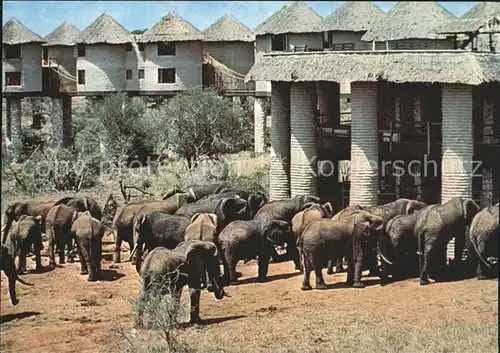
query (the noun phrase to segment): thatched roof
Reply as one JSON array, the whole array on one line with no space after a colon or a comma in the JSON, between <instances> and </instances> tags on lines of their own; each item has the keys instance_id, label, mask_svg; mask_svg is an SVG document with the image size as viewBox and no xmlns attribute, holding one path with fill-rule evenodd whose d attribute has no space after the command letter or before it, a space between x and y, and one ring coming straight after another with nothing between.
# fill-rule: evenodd
<instances>
[{"instance_id":1,"label":"thatched roof","mask_svg":"<svg viewBox=\"0 0 500 353\"><path fill-rule=\"evenodd\" d=\"M75 43L92 44L106 43L109 44L123 44L133 42L134 40L133 36L119 23L112 17L104 13L83 30Z\"/></svg>"},{"instance_id":2,"label":"thatched roof","mask_svg":"<svg viewBox=\"0 0 500 353\"><path fill-rule=\"evenodd\" d=\"M275 34L294 33L320 33L324 31L325 25L323 18L319 15L306 4L298 1L289 6L284 6L256 27L254 31L255 35Z\"/></svg>"},{"instance_id":3,"label":"thatched roof","mask_svg":"<svg viewBox=\"0 0 500 353\"><path fill-rule=\"evenodd\" d=\"M346 1L343 5L339 7L331 14L325 18L326 25L325 29L329 31L352 31L356 32L361 31L365 31L371 28L378 21L386 14L378 7L371 2L359 1Z\"/></svg>"},{"instance_id":4,"label":"thatched roof","mask_svg":"<svg viewBox=\"0 0 500 353\"><path fill-rule=\"evenodd\" d=\"M324 52L308 53L264 54L260 60L254 64L246 76L245 81L272 81L299 82L303 81L364 82L386 81L400 83L408 82L437 83L446 83L478 85L484 82L500 82L500 55L485 53L459 52L455 51L441 52L412 52L358 52L340 53Z\"/></svg>"},{"instance_id":5,"label":"thatched roof","mask_svg":"<svg viewBox=\"0 0 500 353\"><path fill-rule=\"evenodd\" d=\"M450 22L437 27L435 30L438 33L456 34L465 33L474 33L480 30L481 28L489 23L495 23L500 24L500 14L499 16L488 18L470 18L464 19L462 18L454 20Z\"/></svg>"},{"instance_id":6,"label":"thatched roof","mask_svg":"<svg viewBox=\"0 0 500 353\"><path fill-rule=\"evenodd\" d=\"M186 21L174 12L171 12L162 18L155 26L148 30L140 36L138 42L147 43L167 41L201 41L203 38L203 34L195 27L190 23Z\"/></svg>"},{"instance_id":7,"label":"thatched roof","mask_svg":"<svg viewBox=\"0 0 500 353\"><path fill-rule=\"evenodd\" d=\"M45 37L46 42L43 46L74 46L80 35L80 31L73 25L65 21L51 33Z\"/></svg>"},{"instance_id":8,"label":"thatched roof","mask_svg":"<svg viewBox=\"0 0 500 353\"><path fill-rule=\"evenodd\" d=\"M500 16L500 3L496 2L479 2L460 18L465 19L478 18L485 19L490 18L496 16Z\"/></svg>"},{"instance_id":9,"label":"thatched roof","mask_svg":"<svg viewBox=\"0 0 500 353\"><path fill-rule=\"evenodd\" d=\"M225 15L208 27L203 31L204 41L209 42L226 42L233 41L252 42L254 41L254 37L250 29L245 26L230 14L225 14Z\"/></svg>"},{"instance_id":10,"label":"thatched roof","mask_svg":"<svg viewBox=\"0 0 500 353\"><path fill-rule=\"evenodd\" d=\"M38 42L42 43L46 41L40 36L32 31L16 19L16 18L12 17L3 27L2 34L2 44L14 45L18 44Z\"/></svg>"},{"instance_id":11,"label":"thatched roof","mask_svg":"<svg viewBox=\"0 0 500 353\"><path fill-rule=\"evenodd\" d=\"M439 38L435 31L435 28L446 23L456 19L456 17L436 2L432 1L426 2L403 1L398 3L379 21L370 29L366 33L361 40L370 41L386 41L408 39L414 38L417 39L434 39Z\"/></svg>"}]
</instances>

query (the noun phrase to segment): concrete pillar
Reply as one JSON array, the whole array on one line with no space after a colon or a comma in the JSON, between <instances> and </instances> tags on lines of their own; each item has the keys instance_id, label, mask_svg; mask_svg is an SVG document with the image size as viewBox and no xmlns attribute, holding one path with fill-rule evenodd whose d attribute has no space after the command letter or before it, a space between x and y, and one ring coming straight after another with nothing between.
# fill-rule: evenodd
<instances>
[{"instance_id":1,"label":"concrete pillar","mask_svg":"<svg viewBox=\"0 0 500 353\"><path fill-rule=\"evenodd\" d=\"M474 148L473 133L473 110L472 87L465 85L458 85L444 84L442 87L442 167L441 204L445 203L454 197L472 198L472 164ZM447 251L447 258L455 258L454 247L455 242L453 238L448 244Z\"/></svg>"},{"instance_id":2,"label":"concrete pillar","mask_svg":"<svg viewBox=\"0 0 500 353\"><path fill-rule=\"evenodd\" d=\"M12 142L19 141L21 132L21 123L22 117L21 102L21 98L7 98L7 136Z\"/></svg>"},{"instance_id":3,"label":"concrete pillar","mask_svg":"<svg viewBox=\"0 0 500 353\"><path fill-rule=\"evenodd\" d=\"M351 126L351 148L350 205L377 205L378 199L378 186L379 182L378 171L378 154L379 150L378 145L377 122L377 89L375 83L351 83L351 90L352 121Z\"/></svg>"},{"instance_id":4,"label":"concrete pillar","mask_svg":"<svg viewBox=\"0 0 500 353\"><path fill-rule=\"evenodd\" d=\"M488 144L493 142L494 136L493 126L494 122L494 101L488 97L486 97L482 100L483 106L483 121L482 126L483 138L483 142ZM482 207L493 206L493 170L491 166L484 166L482 170L482 182L481 205Z\"/></svg>"},{"instance_id":5,"label":"concrete pillar","mask_svg":"<svg viewBox=\"0 0 500 353\"><path fill-rule=\"evenodd\" d=\"M260 99L256 97L254 100L254 151L257 153L261 153L265 151L265 127L266 118L264 110L262 106L262 103Z\"/></svg>"},{"instance_id":6,"label":"concrete pillar","mask_svg":"<svg viewBox=\"0 0 500 353\"><path fill-rule=\"evenodd\" d=\"M272 83L271 112L271 137L270 160L270 200L280 200L290 198L290 88L289 84L283 83Z\"/></svg>"},{"instance_id":7,"label":"concrete pillar","mask_svg":"<svg viewBox=\"0 0 500 353\"><path fill-rule=\"evenodd\" d=\"M36 129L40 129L41 127L41 118L40 99L37 97L31 97L29 101L30 102L32 118L32 128Z\"/></svg>"},{"instance_id":8,"label":"concrete pillar","mask_svg":"<svg viewBox=\"0 0 500 353\"><path fill-rule=\"evenodd\" d=\"M63 96L62 101L62 133L63 131L62 142L64 147L69 147L73 144L72 137L72 100L71 96Z\"/></svg>"},{"instance_id":9,"label":"concrete pillar","mask_svg":"<svg viewBox=\"0 0 500 353\"><path fill-rule=\"evenodd\" d=\"M318 109L320 113L322 120L323 124L327 126L340 124L340 84L333 82L318 82L317 89L317 95Z\"/></svg>"},{"instance_id":10,"label":"concrete pillar","mask_svg":"<svg viewBox=\"0 0 500 353\"><path fill-rule=\"evenodd\" d=\"M53 145L54 147L58 147L62 145L63 139L63 99L60 97L51 97L52 104L51 115L50 121L51 120L52 135Z\"/></svg>"},{"instance_id":11,"label":"concrete pillar","mask_svg":"<svg viewBox=\"0 0 500 353\"><path fill-rule=\"evenodd\" d=\"M12 136L12 131L11 127L12 125L11 121L12 117L11 103L10 99L6 99L6 136L9 141L11 140Z\"/></svg>"},{"instance_id":12,"label":"concrete pillar","mask_svg":"<svg viewBox=\"0 0 500 353\"><path fill-rule=\"evenodd\" d=\"M291 134L290 145L290 181L291 197L308 194L317 195L317 186L316 182L317 174L317 159L316 126L316 109L317 105L316 94L316 83L292 83L290 90L290 130Z\"/></svg>"}]
</instances>

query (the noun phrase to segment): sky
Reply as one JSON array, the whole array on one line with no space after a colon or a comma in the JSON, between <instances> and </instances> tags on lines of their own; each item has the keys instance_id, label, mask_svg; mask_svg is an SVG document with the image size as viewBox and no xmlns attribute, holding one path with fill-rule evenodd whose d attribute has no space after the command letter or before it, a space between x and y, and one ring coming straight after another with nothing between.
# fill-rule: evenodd
<instances>
[{"instance_id":1,"label":"sky","mask_svg":"<svg viewBox=\"0 0 500 353\"><path fill-rule=\"evenodd\" d=\"M284 5L293 3L293 1L14 1L4 0L3 5L3 25L13 16L40 36L46 36L64 21L68 21L81 30L90 24L100 15L104 12L113 17L128 30L152 28L164 15L173 10L199 29L203 30L228 12L249 28L252 29ZM327 16L343 3L330 1L307 1L307 4L323 17ZM457 17L461 16L478 2L439 2ZM389 2L375 1L374 3L386 12L398 2Z\"/></svg>"}]
</instances>

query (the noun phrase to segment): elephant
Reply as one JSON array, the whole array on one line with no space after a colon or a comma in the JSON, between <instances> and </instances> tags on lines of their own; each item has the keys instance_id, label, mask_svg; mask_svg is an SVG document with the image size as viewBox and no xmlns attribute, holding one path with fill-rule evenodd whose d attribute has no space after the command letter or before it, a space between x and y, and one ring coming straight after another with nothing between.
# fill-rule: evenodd
<instances>
[{"instance_id":1,"label":"elephant","mask_svg":"<svg viewBox=\"0 0 500 353\"><path fill-rule=\"evenodd\" d=\"M224 283L237 284L238 282L236 275L236 265L239 260L256 257L258 258L258 281L262 282L266 281L270 256L272 253L275 245L281 245L292 242L293 234L288 221L264 219L262 220L236 221L231 222L219 235L217 244L224 268Z\"/></svg>"},{"instance_id":2,"label":"elephant","mask_svg":"<svg viewBox=\"0 0 500 353\"><path fill-rule=\"evenodd\" d=\"M41 215L35 216L22 215L17 221L13 221L5 245L8 248L13 257L19 252L19 260L18 273L23 274L26 270L26 258L27 254L33 245L35 252L36 271L40 271L42 267L41 262L42 238L42 234L41 227L42 217Z\"/></svg>"},{"instance_id":3,"label":"elephant","mask_svg":"<svg viewBox=\"0 0 500 353\"><path fill-rule=\"evenodd\" d=\"M301 258L300 249L297 245L304 229L312 222L319 219L324 218L331 218L333 214L333 210L331 205L329 202L322 205L317 203L312 205L305 210L301 211L294 216L291 223L295 241L296 253L293 257L295 265L295 269L300 271L301 274L303 271L303 267L301 263ZM290 250L290 246L288 246L286 250Z\"/></svg>"},{"instance_id":4,"label":"elephant","mask_svg":"<svg viewBox=\"0 0 500 353\"><path fill-rule=\"evenodd\" d=\"M162 247L158 247L151 251L146 257L140 272L141 284L141 289L139 297L139 302L146 302L151 295L171 295L173 300L180 301L182 290L186 284L189 289L191 302L190 319L190 324L200 324L201 320L199 312L200 290L206 287L206 281L207 275L213 285L213 292L216 299L220 300L227 296L221 283L220 276L219 261L216 246L210 242L193 240L180 243L175 249L169 249ZM139 305L139 309L134 319L134 327L139 327L143 325L143 306Z\"/></svg>"},{"instance_id":5,"label":"elephant","mask_svg":"<svg viewBox=\"0 0 500 353\"><path fill-rule=\"evenodd\" d=\"M335 214L332 218L332 220L340 220L340 219L348 217L360 210L363 210L363 207L359 205L352 205L354 206L349 206Z\"/></svg>"},{"instance_id":6,"label":"elephant","mask_svg":"<svg viewBox=\"0 0 500 353\"><path fill-rule=\"evenodd\" d=\"M480 211L473 219L470 228L470 247L468 253L471 257L471 261L477 267L476 276L479 281L491 277L498 277L499 239L499 202L496 205L488 207Z\"/></svg>"},{"instance_id":7,"label":"elephant","mask_svg":"<svg viewBox=\"0 0 500 353\"><path fill-rule=\"evenodd\" d=\"M181 207L174 215L183 215L189 218L193 217L197 213L214 213L217 217L217 222L216 233L220 234L223 229L231 222L237 220L251 220L250 216L251 212L249 202L239 198L222 198L224 199L213 200L209 202L198 204L188 204Z\"/></svg>"},{"instance_id":8,"label":"elephant","mask_svg":"<svg viewBox=\"0 0 500 353\"><path fill-rule=\"evenodd\" d=\"M214 184L202 185L195 185L187 186L185 189L173 188L164 195L162 199L165 200L174 195L180 193L182 194L187 193L191 193L195 195L195 200L199 200L209 195L218 194L222 190L230 186L225 183L212 183Z\"/></svg>"},{"instance_id":9,"label":"elephant","mask_svg":"<svg viewBox=\"0 0 500 353\"><path fill-rule=\"evenodd\" d=\"M407 275L411 275L418 266L418 256L417 258L418 243L417 239L414 235L414 227L420 213L427 209L436 205L430 205L423 209L419 209L408 215L398 215L389 220L385 225L385 234L387 234L387 238L379 239L379 253L381 257L382 282L387 282L389 273L391 272L394 280L403 280Z\"/></svg>"},{"instance_id":10,"label":"elephant","mask_svg":"<svg viewBox=\"0 0 500 353\"><path fill-rule=\"evenodd\" d=\"M141 207L147 203L151 202L151 200L146 200L138 202L129 203L124 206L116 212L113 221L113 227L115 230L115 246L113 258L113 263L121 263L121 245L123 241L128 242L130 251L131 252L134 246L133 231L134 218Z\"/></svg>"},{"instance_id":11,"label":"elephant","mask_svg":"<svg viewBox=\"0 0 500 353\"><path fill-rule=\"evenodd\" d=\"M203 198L197 201L196 204L202 204L216 200L224 198L240 198L246 200L248 204L250 211L250 219L253 218L260 208L266 204L268 200L266 195L262 193L258 192L251 193L251 192L239 190L234 189L234 191L222 191L217 194L213 194ZM227 188L223 190L228 190Z\"/></svg>"},{"instance_id":12,"label":"elephant","mask_svg":"<svg viewBox=\"0 0 500 353\"><path fill-rule=\"evenodd\" d=\"M5 225L3 230L2 241L2 245L6 241L9 230L13 221L17 221L22 215L35 216L41 216L41 227L42 233L45 233L45 220L47 214L54 204L54 200L50 201L38 202L17 202L8 206L5 211L5 220L4 218Z\"/></svg>"},{"instance_id":13,"label":"elephant","mask_svg":"<svg viewBox=\"0 0 500 353\"><path fill-rule=\"evenodd\" d=\"M173 215L162 212L153 212L148 214L144 213L134 220L135 243L128 260L132 260L133 255L135 254L135 264L137 272L140 273L143 251L143 247L150 252L156 247L164 247L169 249L173 249L180 243L184 241L185 230L190 223L190 218L182 215Z\"/></svg>"},{"instance_id":14,"label":"elephant","mask_svg":"<svg viewBox=\"0 0 500 353\"><path fill-rule=\"evenodd\" d=\"M104 235L104 228L99 220L93 217L89 211L82 212L74 211L72 217L73 221L71 229L72 236L76 241L81 266L81 270L80 274L83 275L89 274L87 280L90 282L100 279L102 245L102 238Z\"/></svg>"},{"instance_id":15,"label":"elephant","mask_svg":"<svg viewBox=\"0 0 500 353\"><path fill-rule=\"evenodd\" d=\"M425 210L418 216L414 229L414 233L418 240L418 247L420 255L420 285L425 285L429 284L429 270L434 270L434 279L438 280L442 278L442 272L445 268L446 254L447 243L455 236L455 257L452 264L456 265L460 263L461 257L465 242L465 228L470 225L474 217L480 210L479 206L473 200L459 197L453 197L445 203Z\"/></svg>"},{"instance_id":16,"label":"elephant","mask_svg":"<svg viewBox=\"0 0 500 353\"><path fill-rule=\"evenodd\" d=\"M383 205L371 206L350 206L333 217L336 219L341 219L351 214L354 214L359 211L358 207L365 211L382 218L385 225L389 220L398 215L406 215L411 214L417 210L427 207L427 205L420 201L403 198L397 200ZM365 244L363 266L365 267L370 271L369 276L378 275L378 266L376 247L376 242L389 242L388 237L383 228L380 230L374 232L374 236L369 238L369 242ZM336 269L337 273L342 272L342 264L341 259L337 259ZM329 274L333 274L333 261L329 262L327 273ZM385 281L385 277L381 280Z\"/></svg>"},{"instance_id":17,"label":"elephant","mask_svg":"<svg viewBox=\"0 0 500 353\"><path fill-rule=\"evenodd\" d=\"M309 224L303 232L298 245L301 250L304 269L304 275L301 290L309 290L313 288L310 285L310 272L314 270L316 277L316 289L325 289L327 288L322 275L322 268L326 266L329 259L341 256L346 256L348 264L347 277L346 285L356 288L364 288L364 284L361 281L362 259L364 244L372 235L372 230L380 230L383 226L383 222L382 218L363 211L357 213L343 219L335 221L331 219L319 219Z\"/></svg>"},{"instance_id":18,"label":"elephant","mask_svg":"<svg viewBox=\"0 0 500 353\"><path fill-rule=\"evenodd\" d=\"M48 241L49 259L49 265L51 268L55 268L55 261L54 248L57 244L59 255L59 263L64 265L65 261L64 247L67 247L68 253L72 250L72 241L71 230L75 209L64 204L60 204L51 208L46 219L46 233Z\"/></svg>"},{"instance_id":19,"label":"elephant","mask_svg":"<svg viewBox=\"0 0 500 353\"><path fill-rule=\"evenodd\" d=\"M272 201L266 204L260 208L253 218L253 219L257 220L270 219L287 221L291 224L292 219L294 215L315 203L319 203L320 201L319 197L314 196L310 195L298 195L293 198L285 200L280 200Z\"/></svg>"},{"instance_id":20,"label":"elephant","mask_svg":"<svg viewBox=\"0 0 500 353\"><path fill-rule=\"evenodd\" d=\"M77 211L82 212L89 211L93 218L95 218L101 222L102 216L102 212L101 208L99 204L95 199L89 197L83 196L85 197L66 197L61 199L56 202L53 206L58 206L56 205L63 204Z\"/></svg>"},{"instance_id":21,"label":"elephant","mask_svg":"<svg viewBox=\"0 0 500 353\"><path fill-rule=\"evenodd\" d=\"M33 284L27 282L19 278L16 270L14 258L12 253L10 253L8 248L1 244L1 258L0 256L1 269L8 278L9 288L9 293L12 305L16 306L19 302L16 295L16 290L15 286L17 280L22 284L28 286L32 286Z\"/></svg>"},{"instance_id":22,"label":"elephant","mask_svg":"<svg viewBox=\"0 0 500 353\"><path fill-rule=\"evenodd\" d=\"M191 240L195 240L210 241L217 244L217 215L209 213L197 213L192 217L190 221L190 225L186 229L184 238L186 241Z\"/></svg>"}]
</instances>

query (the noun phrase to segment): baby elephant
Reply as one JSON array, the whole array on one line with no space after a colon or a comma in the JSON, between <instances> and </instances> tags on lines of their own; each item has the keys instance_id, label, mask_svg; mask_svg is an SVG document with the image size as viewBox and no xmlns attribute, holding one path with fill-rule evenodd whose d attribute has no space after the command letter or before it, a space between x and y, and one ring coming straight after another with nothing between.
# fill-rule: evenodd
<instances>
[{"instance_id":1,"label":"baby elephant","mask_svg":"<svg viewBox=\"0 0 500 353\"><path fill-rule=\"evenodd\" d=\"M289 223L284 220L266 220L234 221L224 228L218 239L218 244L220 248L220 254L224 269L224 283L237 284L236 271L236 265L239 260L250 258L258 257L258 282L264 282L267 276L269 261L275 245L281 245L293 243L293 235Z\"/></svg>"},{"instance_id":2,"label":"baby elephant","mask_svg":"<svg viewBox=\"0 0 500 353\"><path fill-rule=\"evenodd\" d=\"M74 211L73 216L73 223L71 229L72 237L76 240L81 266L81 274L83 275L88 274L88 281L95 281L100 279L101 261L101 250L102 238L104 234L104 227L102 227L101 222L95 218L92 217L89 211L81 212Z\"/></svg>"},{"instance_id":3,"label":"baby elephant","mask_svg":"<svg viewBox=\"0 0 500 353\"><path fill-rule=\"evenodd\" d=\"M210 213L197 213L192 216L190 222L192 223L186 228L184 237L185 241L192 240L200 240L213 242L215 244L217 241L217 215Z\"/></svg>"},{"instance_id":4,"label":"baby elephant","mask_svg":"<svg viewBox=\"0 0 500 353\"><path fill-rule=\"evenodd\" d=\"M41 226L42 216L34 216L22 215L17 221L13 221L10 229L8 235L5 245L13 256L19 252L19 262L18 273L23 274L26 270L26 257L32 246L35 251L36 261L36 269L37 271L41 270L41 255L40 253L43 247L42 242L42 234Z\"/></svg>"}]
</instances>

